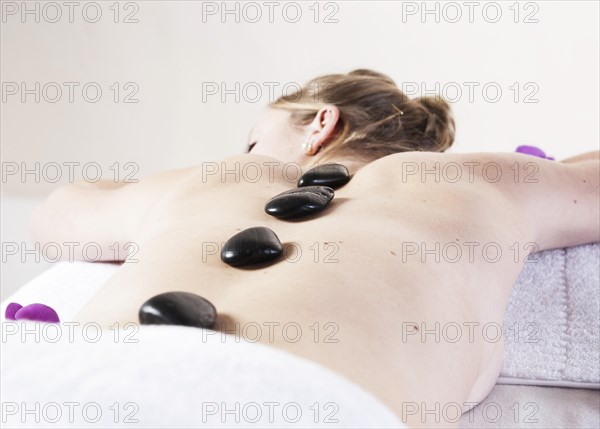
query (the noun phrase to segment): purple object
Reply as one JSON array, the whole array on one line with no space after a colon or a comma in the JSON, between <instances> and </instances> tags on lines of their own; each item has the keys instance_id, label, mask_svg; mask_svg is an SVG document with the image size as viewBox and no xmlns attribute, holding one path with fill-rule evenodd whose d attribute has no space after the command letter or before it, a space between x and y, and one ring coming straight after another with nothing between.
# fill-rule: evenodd
<instances>
[{"instance_id":1,"label":"purple object","mask_svg":"<svg viewBox=\"0 0 600 429\"><path fill-rule=\"evenodd\" d=\"M531 146L523 145L518 147L517 148L515 152L538 157L545 159L551 160L555 160L554 159L553 157L549 157L540 149L534 146Z\"/></svg>"},{"instance_id":2,"label":"purple object","mask_svg":"<svg viewBox=\"0 0 600 429\"><path fill-rule=\"evenodd\" d=\"M6 308L5 313L5 318L9 320L16 320L15 316L16 314L22 307L20 304L14 302L9 304Z\"/></svg>"},{"instance_id":3,"label":"purple object","mask_svg":"<svg viewBox=\"0 0 600 429\"><path fill-rule=\"evenodd\" d=\"M15 320L28 320L45 322L54 323L59 323L59 318L55 310L50 307L43 304L35 303L26 306L18 310L15 314Z\"/></svg>"}]
</instances>

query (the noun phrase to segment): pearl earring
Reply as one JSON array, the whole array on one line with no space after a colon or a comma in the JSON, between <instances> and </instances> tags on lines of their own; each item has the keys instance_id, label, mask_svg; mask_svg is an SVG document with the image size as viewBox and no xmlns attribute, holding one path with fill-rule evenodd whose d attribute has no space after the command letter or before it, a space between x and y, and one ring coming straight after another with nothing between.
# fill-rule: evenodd
<instances>
[{"instance_id":1,"label":"pearl earring","mask_svg":"<svg viewBox=\"0 0 600 429\"><path fill-rule=\"evenodd\" d=\"M302 146L303 151L308 155L312 153L314 141L314 137L311 137L308 141L303 143Z\"/></svg>"}]
</instances>

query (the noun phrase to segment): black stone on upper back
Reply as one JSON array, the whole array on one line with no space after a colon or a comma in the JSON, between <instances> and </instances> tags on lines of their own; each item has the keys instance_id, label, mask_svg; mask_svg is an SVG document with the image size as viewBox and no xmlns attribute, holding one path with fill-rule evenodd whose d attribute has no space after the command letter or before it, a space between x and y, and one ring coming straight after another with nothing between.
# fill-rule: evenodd
<instances>
[{"instance_id":1,"label":"black stone on upper back","mask_svg":"<svg viewBox=\"0 0 600 429\"><path fill-rule=\"evenodd\" d=\"M334 196L334 189L324 186L307 186L305 187L292 189L279 194L269 200L265 206L265 213L281 219L286 219L297 218L311 215L324 209L330 203Z\"/></svg>"},{"instance_id":2,"label":"black stone on upper back","mask_svg":"<svg viewBox=\"0 0 600 429\"><path fill-rule=\"evenodd\" d=\"M336 189L344 185L350 181L350 175L347 167L341 164L330 163L326 164L320 165L309 170L300 177L298 181L298 187L313 186L327 186L331 188Z\"/></svg>"}]
</instances>

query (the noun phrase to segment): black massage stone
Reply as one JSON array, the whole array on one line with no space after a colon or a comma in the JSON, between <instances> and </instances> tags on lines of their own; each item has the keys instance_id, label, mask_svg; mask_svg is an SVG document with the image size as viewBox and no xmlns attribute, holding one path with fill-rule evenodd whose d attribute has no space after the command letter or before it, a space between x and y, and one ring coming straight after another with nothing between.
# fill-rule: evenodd
<instances>
[{"instance_id":1,"label":"black massage stone","mask_svg":"<svg viewBox=\"0 0 600 429\"><path fill-rule=\"evenodd\" d=\"M144 325L179 325L211 329L216 324L217 313L215 307L207 300L195 294L184 292L167 292L153 297L148 300L140 307L139 314L140 323Z\"/></svg>"},{"instance_id":2,"label":"black massage stone","mask_svg":"<svg viewBox=\"0 0 600 429\"><path fill-rule=\"evenodd\" d=\"M334 196L334 191L332 188L323 186L307 186L286 191L272 198L266 203L265 212L268 214L281 219L286 219L297 218L310 215L324 209L332 200Z\"/></svg>"},{"instance_id":3,"label":"black massage stone","mask_svg":"<svg viewBox=\"0 0 600 429\"><path fill-rule=\"evenodd\" d=\"M332 163L327 164L323 164L309 170L300 177L297 185L298 187L315 186L327 186L331 188L336 189L348 183L350 179L349 171L344 165Z\"/></svg>"},{"instance_id":4,"label":"black massage stone","mask_svg":"<svg viewBox=\"0 0 600 429\"><path fill-rule=\"evenodd\" d=\"M235 267L259 264L270 262L279 258L283 252L283 247L277 235L271 230L265 227L253 227L240 232L229 239L225 244L221 252L221 258L223 262Z\"/></svg>"}]
</instances>

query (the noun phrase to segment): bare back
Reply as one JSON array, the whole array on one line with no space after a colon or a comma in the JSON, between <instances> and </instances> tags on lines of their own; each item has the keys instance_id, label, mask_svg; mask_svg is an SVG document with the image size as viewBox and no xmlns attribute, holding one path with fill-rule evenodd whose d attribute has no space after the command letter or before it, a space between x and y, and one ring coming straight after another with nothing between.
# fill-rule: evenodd
<instances>
[{"instance_id":1,"label":"bare back","mask_svg":"<svg viewBox=\"0 0 600 429\"><path fill-rule=\"evenodd\" d=\"M457 155L412 154L387 156L364 167L336 195L330 206L318 215L301 221L281 221L264 213L265 202L276 194L295 187L295 171L267 157L247 155L229 158L217 165L217 174L208 174L204 165L185 170L159 195L125 240L134 242L136 251L78 316L79 321L94 321L108 327L114 323L137 322L137 310L146 299L166 291L188 291L212 301L219 313L218 329L277 347L322 364L358 383L396 411L402 419L405 403L443 404L478 402L486 396L499 374L502 356L502 339L481 330L486 323L501 326L509 293L529 253L536 250L536 236L523 214L489 178L461 162L468 158ZM285 246L284 258L273 265L256 269L236 269L223 263L219 255L222 244L237 232L256 225L273 229ZM444 165L453 161L461 167L460 178ZM407 424L417 426L423 424L419 415L407 417ZM455 334L457 325L462 330L460 339ZM441 171L433 173L435 164ZM431 172L423 175L423 167Z\"/></svg>"}]
</instances>

